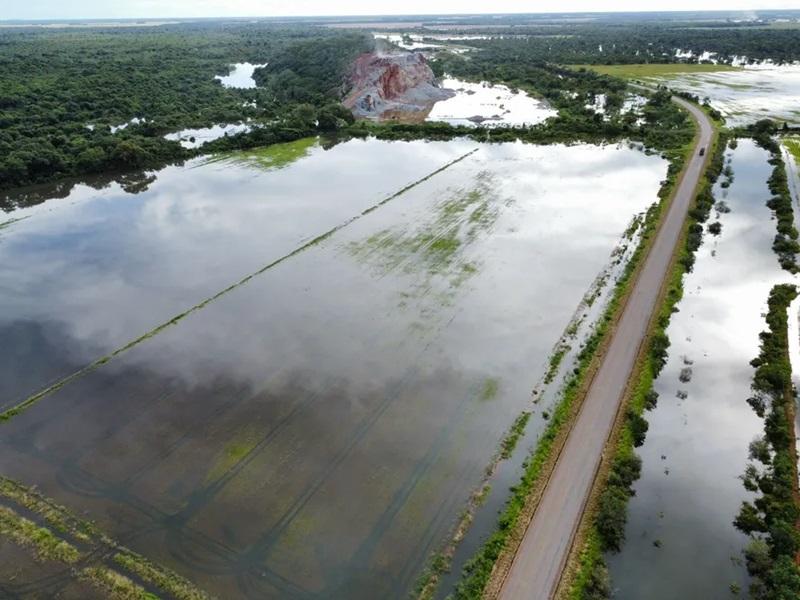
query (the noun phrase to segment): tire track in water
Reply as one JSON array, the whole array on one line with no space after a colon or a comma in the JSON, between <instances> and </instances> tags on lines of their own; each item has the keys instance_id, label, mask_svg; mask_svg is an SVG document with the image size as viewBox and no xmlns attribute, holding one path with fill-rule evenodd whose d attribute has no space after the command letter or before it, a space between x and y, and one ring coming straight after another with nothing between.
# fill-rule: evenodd
<instances>
[{"instance_id":1,"label":"tire track in water","mask_svg":"<svg viewBox=\"0 0 800 600\"><path fill-rule=\"evenodd\" d=\"M145 533L164 528L169 522L169 514L114 484L108 483L68 461L61 461L51 452L41 451L30 441L27 448L14 448L12 449L49 465L53 471L57 482L64 490L77 495L90 498L100 498L126 506L151 520L157 526L144 530ZM194 530L186 530L209 547L214 546L216 553L231 564L236 551L222 543ZM143 533L141 530L137 532L117 537L121 541L138 537ZM2 438L0 438L0 445L4 444Z\"/></svg>"},{"instance_id":2,"label":"tire track in water","mask_svg":"<svg viewBox=\"0 0 800 600\"><path fill-rule=\"evenodd\" d=\"M0 412L0 422L7 421L69 383L97 369L108 362L181 321L188 316L202 309L232 291L244 285L258 276L326 240L342 229L409 191L477 152L479 148L475 149L449 162L422 178L411 183L372 206L353 216L327 231L319 235L287 254L265 265L253 273L249 274L213 295L205 299L108 354L97 359L78 370L12 406Z\"/></svg>"},{"instance_id":3,"label":"tire track in water","mask_svg":"<svg viewBox=\"0 0 800 600\"><path fill-rule=\"evenodd\" d=\"M349 457L352 452L405 389L406 384L417 374L417 368L410 368L401 380L396 383L392 392L386 395L358 425L350 439L335 453L330 461L322 467L315 480L311 482L291 506L269 530L244 553L247 560L252 563L259 564L263 562L272 546L291 522L329 478L332 473Z\"/></svg>"},{"instance_id":4,"label":"tire track in water","mask_svg":"<svg viewBox=\"0 0 800 600\"><path fill-rule=\"evenodd\" d=\"M443 545L450 542L456 526L460 523L462 516L460 511L467 507L476 488L474 482L476 478L480 480L480 475L486 467L477 461L467 461L457 473L448 489L448 493L441 493L444 499L431 517L426 531L417 544L413 552L409 552L409 559L397 577L398 583L397 599L407 597L425 567L429 564L433 551L441 549ZM469 482L468 486L461 486L465 482Z\"/></svg>"},{"instance_id":5,"label":"tire track in water","mask_svg":"<svg viewBox=\"0 0 800 600\"><path fill-rule=\"evenodd\" d=\"M400 488L396 490L390 503L376 521L369 534L356 551L349 562L358 568L362 565L366 565L373 556L383 537L389 530L396 517L400 513L419 484L430 471L440 457L444 448L451 439L452 433L463 421L466 416L464 409L471 401L478 397L479 392L476 388L473 392L466 394L456 406L451 409L451 415L439 429L432 443L421 460L417 462L410 475ZM392 578L397 582L402 573L402 569L400 573L395 573Z\"/></svg>"},{"instance_id":6,"label":"tire track in water","mask_svg":"<svg viewBox=\"0 0 800 600\"><path fill-rule=\"evenodd\" d=\"M114 537L118 542L128 547L133 540L153 533L164 532L164 549L187 568L206 575L233 576L239 571L239 551L202 532L182 524L176 529L169 514L113 484L108 483L72 464L59 464L53 453L44 452L30 444L25 454L49 464L54 471L58 484L67 491L85 497L102 499L125 506L150 520L152 524ZM306 592L279 574L272 572L263 565L261 576L269 578L277 589L285 595ZM187 578L193 580L192 576L187 573ZM4 443L0 437L0 446ZM188 549L195 551L186 553Z\"/></svg>"}]
</instances>

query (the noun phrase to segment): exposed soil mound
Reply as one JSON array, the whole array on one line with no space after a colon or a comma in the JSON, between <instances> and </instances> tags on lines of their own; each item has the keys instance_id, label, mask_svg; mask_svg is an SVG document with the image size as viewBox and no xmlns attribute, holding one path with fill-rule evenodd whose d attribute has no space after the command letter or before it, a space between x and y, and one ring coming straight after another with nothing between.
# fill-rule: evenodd
<instances>
[{"instance_id":1,"label":"exposed soil mound","mask_svg":"<svg viewBox=\"0 0 800 600\"><path fill-rule=\"evenodd\" d=\"M454 92L440 87L425 57L419 53L367 53L358 57L353 66L350 78L352 89L343 102L357 118L378 119L396 118L423 119L435 102L452 97Z\"/></svg>"}]
</instances>

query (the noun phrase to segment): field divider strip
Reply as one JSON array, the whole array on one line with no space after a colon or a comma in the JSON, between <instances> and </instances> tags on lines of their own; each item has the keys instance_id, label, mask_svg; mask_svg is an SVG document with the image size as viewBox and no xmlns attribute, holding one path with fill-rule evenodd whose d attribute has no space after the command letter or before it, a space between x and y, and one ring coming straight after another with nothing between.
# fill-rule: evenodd
<instances>
[{"instance_id":1,"label":"field divider strip","mask_svg":"<svg viewBox=\"0 0 800 600\"><path fill-rule=\"evenodd\" d=\"M476 148L445 164L427 175L407 185L368 208L308 241L291 252L267 264L168 320L113 351L97 359L0 413L0 422L6 422L49 395L75 380L95 370L125 352L176 324L191 314L200 310L232 291L244 285L256 277L329 238L342 229L439 174L477 152L480 148Z\"/></svg>"}]
</instances>

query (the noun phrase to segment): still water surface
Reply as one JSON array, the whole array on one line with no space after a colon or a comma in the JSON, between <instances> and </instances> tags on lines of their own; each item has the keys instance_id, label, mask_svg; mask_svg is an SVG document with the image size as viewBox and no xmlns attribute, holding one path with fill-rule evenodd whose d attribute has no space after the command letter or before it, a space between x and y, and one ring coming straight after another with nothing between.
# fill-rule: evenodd
<instances>
[{"instance_id":1,"label":"still water surface","mask_svg":"<svg viewBox=\"0 0 800 600\"><path fill-rule=\"evenodd\" d=\"M130 196L113 187L99 191L81 187L0 232L2 327L16 351L2 356L3 382L3 397L13 401L135 337L273 260L292 256L91 373L60 389L5 425L0 442L0 472L32 486L94 520L128 546L176 570L224 598L334 597L347 598L404 597L431 552L442 544L514 418L531 403L531 390L544 372L550 351L632 219L655 200L666 161L625 146L540 146L501 144L350 141L326 150L311 140L262 152L243 153L163 170L145 193ZM347 226L292 255L302 245L343 222ZM534 433L546 424L541 418L528 425Z\"/></svg>"},{"instance_id":2,"label":"still water surface","mask_svg":"<svg viewBox=\"0 0 800 600\"><path fill-rule=\"evenodd\" d=\"M650 424L646 442L638 451L643 460L642 478L634 485L636 494L630 501L625 544L621 554L607 557L617 599L731 598L730 585L735 583L745 591L749 582L741 553L748 539L731 525L742 501L751 498L739 479L747 463L749 442L763 432L763 424L747 403L753 371L749 363L759 353L759 333L767 328L763 318L769 293L774 284L793 281L791 275L781 270L771 246L776 226L765 203L770 196L766 183L771 171L768 153L749 140L739 140L737 149L728 151L735 178L728 191L716 185L714 197L727 203L731 212L711 216L722 224L721 236L707 235L696 256L694 270L684 278L684 296L667 330L671 343L668 362L654 384L659 396L658 407L646 416ZM678 380L682 369L691 368L691 381ZM677 397L679 390L688 394L684 400Z\"/></svg>"}]
</instances>

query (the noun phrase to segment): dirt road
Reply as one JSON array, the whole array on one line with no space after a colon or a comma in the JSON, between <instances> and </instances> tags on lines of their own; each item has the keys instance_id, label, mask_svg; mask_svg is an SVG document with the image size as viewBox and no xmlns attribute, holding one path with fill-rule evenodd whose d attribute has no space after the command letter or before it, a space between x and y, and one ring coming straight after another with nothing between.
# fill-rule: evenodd
<instances>
[{"instance_id":1,"label":"dirt road","mask_svg":"<svg viewBox=\"0 0 800 600\"><path fill-rule=\"evenodd\" d=\"M503 600L548 600L554 595L569 553L573 539L596 474L604 446L609 436L620 402L657 301L662 282L667 275L672 255L679 240L687 213L703 170L705 158L700 156L700 149L709 147L713 131L711 121L698 107L678 98L672 99L688 110L699 125L700 136L684 176L631 294L600 367L590 387L586 398L516 555L500 594Z\"/></svg>"}]
</instances>

